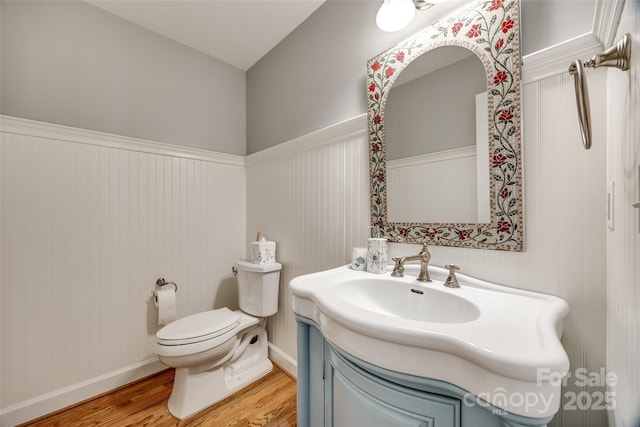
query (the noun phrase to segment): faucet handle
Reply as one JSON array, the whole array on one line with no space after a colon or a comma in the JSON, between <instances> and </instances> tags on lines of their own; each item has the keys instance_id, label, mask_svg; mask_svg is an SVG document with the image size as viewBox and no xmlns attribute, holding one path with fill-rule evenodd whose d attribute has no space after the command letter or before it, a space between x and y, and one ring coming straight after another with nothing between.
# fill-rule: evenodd
<instances>
[{"instance_id":1,"label":"faucet handle","mask_svg":"<svg viewBox=\"0 0 640 427\"><path fill-rule=\"evenodd\" d=\"M446 280L444 284L444 286L452 288L460 288L460 285L458 281L455 272L461 270L459 269L461 268L454 264L448 264L444 266L449 270L449 275Z\"/></svg>"},{"instance_id":2,"label":"faucet handle","mask_svg":"<svg viewBox=\"0 0 640 427\"><path fill-rule=\"evenodd\" d=\"M405 257L393 257L392 259L394 262L394 268L391 274L391 276L396 277L403 277L404 275L404 267L403 265Z\"/></svg>"},{"instance_id":3,"label":"faucet handle","mask_svg":"<svg viewBox=\"0 0 640 427\"><path fill-rule=\"evenodd\" d=\"M428 249L428 245L425 241L424 243L423 241L422 246L423 244L420 254L425 254L427 257L427 261L429 261L431 257L431 255Z\"/></svg>"}]
</instances>

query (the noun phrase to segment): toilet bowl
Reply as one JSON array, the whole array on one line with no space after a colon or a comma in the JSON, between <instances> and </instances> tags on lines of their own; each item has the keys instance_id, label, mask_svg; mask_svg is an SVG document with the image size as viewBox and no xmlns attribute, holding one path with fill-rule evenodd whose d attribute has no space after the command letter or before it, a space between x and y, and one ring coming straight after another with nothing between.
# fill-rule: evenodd
<instances>
[{"instance_id":1,"label":"toilet bowl","mask_svg":"<svg viewBox=\"0 0 640 427\"><path fill-rule=\"evenodd\" d=\"M270 372L273 367L268 357L268 345L265 327L265 318L277 312L278 294L281 263L255 264L245 261L236 261L235 266L238 272L238 289L240 310L232 311L226 307L190 315L170 323L156 333L156 353L163 364L176 369L173 388L168 403L168 408L172 415L180 419L187 417L221 400L255 381Z\"/></svg>"}]
</instances>

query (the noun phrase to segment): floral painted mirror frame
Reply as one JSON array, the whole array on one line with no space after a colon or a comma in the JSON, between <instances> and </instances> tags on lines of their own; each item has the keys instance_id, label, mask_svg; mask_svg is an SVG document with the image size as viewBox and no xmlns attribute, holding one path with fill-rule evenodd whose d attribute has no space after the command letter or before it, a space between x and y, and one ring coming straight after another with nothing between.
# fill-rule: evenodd
<instances>
[{"instance_id":1,"label":"floral painted mirror frame","mask_svg":"<svg viewBox=\"0 0 640 427\"><path fill-rule=\"evenodd\" d=\"M459 10L368 61L367 68L368 125L370 163L370 205L371 223L380 227L383 235L391 241L411 243L423 242L436 245L519 251L524 251L521 134L519 16L519 0L485 0L475 2ZM389 222L387 215L386 152L384 129L385 102L395 80L410 63L421 55L436 48L451 45L468 48L479 57L486 70L489 125L489 156L487 160L490 171L490 223L433 223Z\"/></svg>"}]
</instances>

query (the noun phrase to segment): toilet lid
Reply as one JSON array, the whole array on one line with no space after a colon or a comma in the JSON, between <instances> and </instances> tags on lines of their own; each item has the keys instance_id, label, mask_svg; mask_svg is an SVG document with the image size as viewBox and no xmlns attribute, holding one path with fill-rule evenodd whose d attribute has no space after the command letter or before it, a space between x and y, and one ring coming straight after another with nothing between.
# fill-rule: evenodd
<instances>
[{"instance_id":1,"label":"toilet lid","mask_svg":"<svg viewBox=\"0 0 640 427\"><path fill-rule=\"evenodd\" d=\"M165 326L157 332L157 343L165 345L178 345L189 344L203 341L220 336L233 330L239 325L239 315L225 307L224 308L198 313L179 319Z\"/></svg>"}]
</instances>

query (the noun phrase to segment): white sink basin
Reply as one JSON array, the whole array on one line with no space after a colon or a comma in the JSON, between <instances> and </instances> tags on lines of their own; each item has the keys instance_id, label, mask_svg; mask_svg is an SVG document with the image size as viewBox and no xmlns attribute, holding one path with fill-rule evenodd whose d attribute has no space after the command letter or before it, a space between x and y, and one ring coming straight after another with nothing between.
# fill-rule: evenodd
<instances>
[{"instance_id":1,"label":"white sink basin","mask_svg":"<svg viewBox=\"0 0 640 427\"><path fill-rule=\"evenodd\" d=\"M328 340L334 345L366 362L394 371L448 382L468 391L499 408L521 415L533 417L551 416L559 409L561 394L560 381L551 381L565 375L569 369L568 357L560 342L563 318L569 313L566 302L554 296L525 291L483 281L457 273L461 288L453 289L444 286L448 271L442 268L429 266L432 283L417 282L419 265L406 265L404 278L391 277L390 272L379 274L355 271L347 266L295 278L289 283L294 312L315 322Z\"/></svg>"},{"instance_id":2,"label":"white sink basin","mask_svg":"<svg viewBox=\"0 0 640 427\"><path fill-rule=\"evenodd\" d=\"M353 305L372 312L396 318L435 323L461 323L470 322L477 319L480 314L478 307L470 301L453 294L422 286L415 286L385 277L381 278L371 277L348 280L332 289L336 296Z\"/></svg>"}]
</instances>

